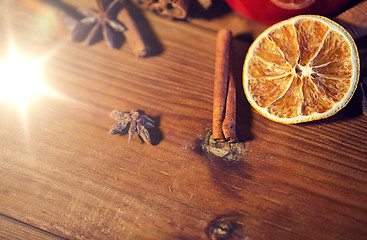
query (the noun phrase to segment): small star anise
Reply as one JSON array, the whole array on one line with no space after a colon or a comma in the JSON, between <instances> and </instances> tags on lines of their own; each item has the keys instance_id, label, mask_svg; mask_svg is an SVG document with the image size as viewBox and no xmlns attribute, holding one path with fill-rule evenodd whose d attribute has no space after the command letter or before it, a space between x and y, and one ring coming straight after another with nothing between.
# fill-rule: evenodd
<instances>
[{"instance_id":1,"label":"small star anise","mask_svg":"<svg viewBox=\"0 0 367 240\"><path fill-rule=\"evenodd\" d=\"M109 46L113 48L117 47L116 39L115 37L117 33L121 33L125 31L126 27L121 23L116 20L116 15L121 8L120 0L96 0L98 8L98 10L93 10L95 9L85 11L85 17L78 22L73 30L72 35L72 40L78 42L84 41L85 39L87 45L90 45L98 40L102 34L103 39L107 41Z\"/></svg>"},{"instance_id":2,"label":"small star anise","mask_svg":"<svg viewBox=\"0 0 367 240\"><path fill-rule=\"evenodd\" d=\"M113 110L110 115L112 119L113 118L119 122L113 126L109 133L112 135L122 133L122 131L130 125L128 132L129 136L128 142L130 142L135 132L137 131L138 135L148 144L152 144L151 143L150 135L147 129L150 128L154 127L154 122L151 118L146 115L141 114L137 111L132 110L130 113L126 112L121 112L117 110Z\"/></svg>"}]
</instances>

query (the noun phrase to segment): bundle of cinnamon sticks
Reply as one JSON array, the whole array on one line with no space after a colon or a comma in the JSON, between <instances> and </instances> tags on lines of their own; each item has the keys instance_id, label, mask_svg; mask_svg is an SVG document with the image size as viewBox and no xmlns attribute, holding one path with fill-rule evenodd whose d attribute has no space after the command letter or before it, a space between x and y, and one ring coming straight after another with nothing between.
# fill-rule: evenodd
<instances>
[{"instance_id":1,"label":"bundle of cinnamon sticks","mask_svg":"<svg viewBox=\"0 0 367 240\"><path fill-rule=\"evenodd\" d=\"M217 142L237 142L236 129L236 89L233 74L232 53L231 49L232 41L232 32L227 29L223 29L217 32L217 35L215 69L215 73L213 97L213 140Z\"/></svg>"}]
</instances>

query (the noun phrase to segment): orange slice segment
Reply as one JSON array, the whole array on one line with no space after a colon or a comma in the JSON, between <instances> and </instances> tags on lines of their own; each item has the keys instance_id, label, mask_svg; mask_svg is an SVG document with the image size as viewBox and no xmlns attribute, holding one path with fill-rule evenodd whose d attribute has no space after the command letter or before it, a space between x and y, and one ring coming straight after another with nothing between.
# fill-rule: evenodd
<instances>
[{"instance_id":1,"label":"orange slice segment","mask_svg":"<svg viewBox=\"0 0 367 240\"><path fill-rule=\"evenodd\" d=\"M348 103L356 89L359 76L359 60L357 48L351 36L339 25L327 18L313 15L301 15L273 25L263 32L253 43L249 49L245 60L243 72L244 89L247 99L254 108L266 117L275 121L288 124L311 121L328 117L336 113Z\"/></svg>"}]
</instances>

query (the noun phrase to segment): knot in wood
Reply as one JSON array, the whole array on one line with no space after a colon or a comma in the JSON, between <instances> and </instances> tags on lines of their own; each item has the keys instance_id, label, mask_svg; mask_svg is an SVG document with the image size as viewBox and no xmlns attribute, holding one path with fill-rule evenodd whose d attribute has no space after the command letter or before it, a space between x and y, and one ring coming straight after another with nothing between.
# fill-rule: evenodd
<instances>
[{"instance_id":1,"label":"knot in wood","mask_svg":"<svg viewBox=\"0 0 367 240\"><path fill-rule=\"evenodd\" d=\"M215 222L211 227L210 234L211 239L215 240L219 240L226 239L232 235L233 231L233 227L230 222L220 221L219 222Z\"/></svg>"}]
</instances>

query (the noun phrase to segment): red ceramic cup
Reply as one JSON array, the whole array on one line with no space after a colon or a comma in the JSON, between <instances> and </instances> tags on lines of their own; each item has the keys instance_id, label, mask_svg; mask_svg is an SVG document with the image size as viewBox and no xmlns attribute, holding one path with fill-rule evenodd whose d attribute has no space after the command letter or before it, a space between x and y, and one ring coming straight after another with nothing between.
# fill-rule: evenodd
<instances>
[{"instance_id":1,"label":"red ceramic cup","mask_svg":"<svg viewBox=\"0 0 367 240\"><path fill-rule=\"evenodd\" d=\"M326 16L335 12L339 9L346 5L346 4L352 0L225 0L231 8L240 14L246 17L255 21L267 24L273 24L280 21L297 15L304 14L313 14L322 15Z\"/></svg>"}]
</instances>

